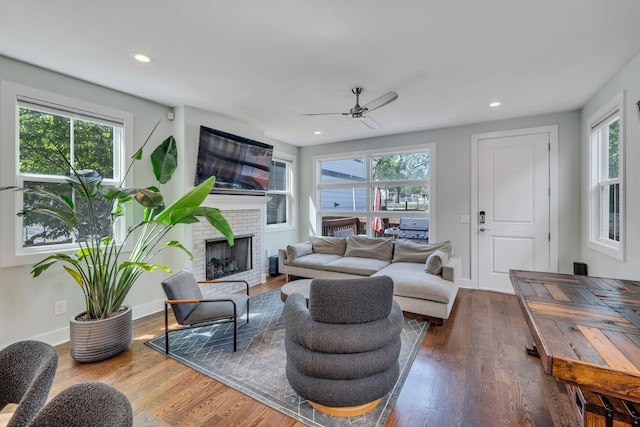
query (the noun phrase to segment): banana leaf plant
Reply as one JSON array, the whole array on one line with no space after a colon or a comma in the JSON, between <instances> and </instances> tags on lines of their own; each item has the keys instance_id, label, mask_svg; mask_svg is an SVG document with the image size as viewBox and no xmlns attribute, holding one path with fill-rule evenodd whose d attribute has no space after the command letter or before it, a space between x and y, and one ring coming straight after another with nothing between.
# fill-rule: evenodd
<instances>
[{"instance_id":1,"label":"banana leaf plant","mask_svg":"<svg viewBox=\"0 0 640 427\"><path fill-rule=\"evenodd\" d=\"M176 240L166 241L166 236L177 224L191 224L204 219L220 232L233 246L233 232L219 209L202 205L214 184L215 177L211 177L167 206L160 190L155 185L144 188L126 188L123 184L134 162L141 160L144 148L155 130L155 126L148 138L132 157L121 183L116 187L103 185L103 178L96 170L76 169L62 150L57 150L69 171L64 178L72 190L73 197L38 188L0 187L0 191L12 189L37 196L36 201L19 212L19 216L35 213L47 215L59 220L74 238L79 248L75 253L63 252L51 254L33 266L32 275L36 278L59 261L79 286L84 294L87 319L103 319L119 310L128 294L141 274L159 269L170 272L170 268L152 261L159 252L169 248L175 248L183 251L193 260L191 252ZM154 174L158 183L165 184L170 180L177 167L177 149L175 140L171 135L159 145L150 156ZM136 203L144 209L142 220L127 228L123 241L114 240L116 220L124 220L125 210ZM133 240L133 249L129 253L126 244Z\"/></svg>"}]
</instances>

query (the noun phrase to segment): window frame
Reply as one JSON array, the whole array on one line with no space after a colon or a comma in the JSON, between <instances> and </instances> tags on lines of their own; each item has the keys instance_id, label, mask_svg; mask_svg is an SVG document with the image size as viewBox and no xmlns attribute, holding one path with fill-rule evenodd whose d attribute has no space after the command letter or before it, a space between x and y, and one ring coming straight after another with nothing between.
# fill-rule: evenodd
<instances>
[{"instance_id":1,"label":"window frame","mask_svg":"<svg viewBox=\"0 0 640 427\"><path fill-rule=\"evenodd\" d=\"M588 202L589 206L588 225L588 247L594 250L623 262L625 258L625 230L626 218L625 211L625 118L624 91L611 100L590 117L587 122L587 131L589 147L589 181ZM611 178L603 176L608 167L608 141L604 138L602 130L610 125L617 118L618 120L619 133L618 138L618 161L619 173L617 178ZM618 241L608 238L609 232L609 223L605 224L605 210L609 209L609 200L605 200L604 190L619 183L619 237Z\"/></svg>"},{"instance_id":2,"label":"window frame","mask_svg":"<svg viewBox=\"0 0 640 427\"><path fill-rule=\"evenodd\" d=\"M287 190L267 190L266 195L268 198L272 194L283 194L286 196L287 204L287 222L278 224L267 224L267 215L265 215L266 232L275 231L279 231L295 229L296 225L295 211L294 207L295 201L295 157L291 155L274 151L272 157L272 161L275 161L285 163L286 167L286 180Z\"/></svg>"},{"instance_id":3,"label":"window frame","mask_svg":"<svg viewBox=\"0 0 640 427\"><path fill-rule=\"evenodd\" d=\"M421 145L404 146L382 149L376 149L338 153L318 156L314 156L314 199L317 207L316 212L316 234L320 236L322 228L322 217L329 216L352 217L352 216L365 217L367 222L366 236L371 236L371 223L373 218L393 218L397 217L410 218L429 218L429 241L436 241L436 217L435 213L436 199L436 143L426 143ZM429 177L425 179L411 179L403 180L373 181L371 174L371 158L376 157L400 154L412 154L412 153L429 152ZM429 211L374 211L372 199L373 192L376 186L380 186L381 182L385 186L399 185L404 186L426 186L429 191ZM321 162L360 158L364 157L366 164L366 179L362 181L356 181L344 183L322 183L321 171ZM364 211L352 210L322 210L321 190L328 188L365 188L366 198Z\"/></svg>"},{"instance_id":4,"label":"window frame","mask_svg":"<svg viewBox=\"0 0 640 427\"><path fill-rule=\"evenodd\" d=\"M116 124L122 128L122 140L119 146L114 148L114 162L119 164L120 173L123 174L125 169L125 161L132 153L133 114L73 98L6 81L0 81L0 140L13 142L2 147L3 154L0 163L0 181L3 186L13 185L20 186L24 181L59 182L56 178L46 175L23 173L19 172L19 108L32 106L39 110L55 114L60 114L77 119L88 119L101 123ZM13 238L0 239L0 267L5 267L37 263L44 256L54 253L77 251L77 244L56 244L23 248L22 243L23 221L15 214L21 209L23 201L22 192L4 191L0 193L0 201L3 207L0 211L0 233L5 236L13 236ZM124 231L127 223L132 223L132 213L126 212L125 221L121 221L120 228ZM120 184L114 170L114 178L105 180L105 184ZM126 180L131 183L134 175L130 173Z\"/></svg>"}]
</instances>

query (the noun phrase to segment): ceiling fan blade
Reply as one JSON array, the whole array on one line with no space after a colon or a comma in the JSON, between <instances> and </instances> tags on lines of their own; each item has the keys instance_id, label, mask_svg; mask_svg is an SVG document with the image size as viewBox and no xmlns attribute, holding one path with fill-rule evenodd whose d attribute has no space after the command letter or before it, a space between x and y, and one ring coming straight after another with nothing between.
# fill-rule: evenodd
<instances>
[{"instance_id":1,"label":"ceiling fan blade","mask_svg":"<svg viewBox=\"0 0 640 427\"><path fill-rule=\"evenodd\" d=\"M394 91L391 91L375 99L368 103L363 106L363 110L370 112L396 100L398 98L398 94Z\"/></svg>"},{"instance_id":2,"label":"ceiling fan blade","mask_svg":"<svg viewBox=\"0 0 640 427\"><path fill-rule=\"evenodd\" d=\"M351 113L344 113L334 112L332 113L304 113L301 115L306 116L310 116L327 115L348 115Z\"/></svg>"},{"instance_id":3,"label":"ceiling fan blade","mask_svg":"<svg viewBox=\"0 0 640 427\"><path fill-rule=\"evenodd\" d=\"M378 129L382 126L379 123L372 118L368 116L363 116L359 118L361 122L363 124L371 129Z\"/></svg>"}]
</instances>

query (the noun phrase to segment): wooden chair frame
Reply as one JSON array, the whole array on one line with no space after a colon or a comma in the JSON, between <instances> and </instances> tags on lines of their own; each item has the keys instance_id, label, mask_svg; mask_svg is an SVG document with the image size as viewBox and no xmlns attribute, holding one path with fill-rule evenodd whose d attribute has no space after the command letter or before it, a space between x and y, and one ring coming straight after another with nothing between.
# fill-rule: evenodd
<instances>
[{"instance_id":1,"label":"wooden chair frame","mask_svg":"<svg viewBox=\"0 0 640 427\"><path fill-rule=\"evenodd\" d=\"M233 350L235 353L237 346L237 318L239 314L235 303L232 299L224 298L214 298L208 299L196 300L192 299L186 300L166 300L164 304L165 318L165 354L169 354L169 333L172 332L182 330L217 324L234 322L234 341ZM231 317L226 317L199 322L187 325L182 325L178 328L173 329L169 329L168 314L170 305L175 304L182 304L186 303L193 304L197 304L207 302L222 302L224 301L231 302L234 307L234 315ZM249 285L247 281L243 280L202 280L196 282L199 284L234 283L244 283L246 295L249 296ZM249 321L249 308L250 300L248 300L246 307L246 325Z\"/></svg>"}]
</instances>

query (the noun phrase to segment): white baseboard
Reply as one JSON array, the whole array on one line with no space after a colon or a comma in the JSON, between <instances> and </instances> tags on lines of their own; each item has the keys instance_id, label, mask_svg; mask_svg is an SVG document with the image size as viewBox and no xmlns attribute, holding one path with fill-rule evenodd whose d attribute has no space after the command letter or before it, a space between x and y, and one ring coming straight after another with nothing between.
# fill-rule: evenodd
<instances>
[{"instance_id":1,"label":"white baseboard","mask_svg":"<svg viewBox=\"0 0 640 427\"><path fill-rule=\"evenodd\" d=\"M135 320L164 310L164 299L160 299L133 307L133 311L132 316L133 320Z\"/></svg>"},{"instance_id":2,"label":"white baseboard","mask_svg":"<svg viewBox=\"0 0 640 427\"><path fill-rule=\"evenodd\" d=\"M30 338L28 339L44 342L54 346L69 342L69 327L66 327L55 330L36 336ZM134 306L132 316L133 320L134 320L162 311L164 308L164 300L158 300L143 304L138 306Z\"/></svg>"}]
</instances>

